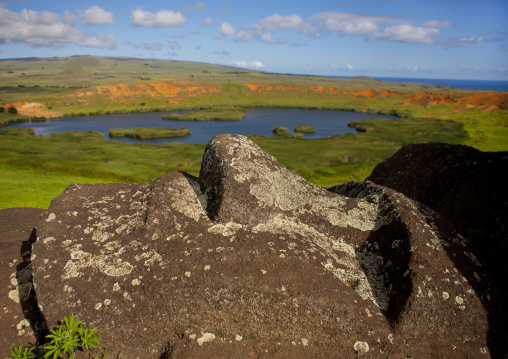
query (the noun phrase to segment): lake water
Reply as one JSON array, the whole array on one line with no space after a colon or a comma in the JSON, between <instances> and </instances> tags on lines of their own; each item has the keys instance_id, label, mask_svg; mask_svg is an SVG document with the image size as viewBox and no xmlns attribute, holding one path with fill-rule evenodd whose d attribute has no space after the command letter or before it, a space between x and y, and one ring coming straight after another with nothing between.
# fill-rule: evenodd
<instances>
[{"instance_id":1,"label":"lake water","mask_svg":"<svg viewBox=\"0 0 508 359\"><path fill-rule=\"evenodd\" d=\"M304 134L305 138L312 139L328 137L337 134L342 134L356 131L355 129L347 126L348 122L371 118L395 119L395 116L380 115L358 112L293 109L283 109L262 108L247 110L244 120L227 122L219 121L176 121L160 119L163 115L176 112L163 112L120 114L73 118L60 118L42 122L24 123L15 125L11 127L32 127L37 135L49 135L53 133L76 131L96 131L102 133L105 139L126 142L166 143L171 142L206 143L210 141L213 136L222 133L249 135L263 135L269 137L275 136L272 132L273 127L278 126L286 127L292 134L294 126L305 124L313 126L317 129L314 134ZM179 138L148 140L142 140L126 138L109 138L109 130L116 128L131 128L134 127L177 128L191 128L191 135Z\"/></svg>"}]
</instances>

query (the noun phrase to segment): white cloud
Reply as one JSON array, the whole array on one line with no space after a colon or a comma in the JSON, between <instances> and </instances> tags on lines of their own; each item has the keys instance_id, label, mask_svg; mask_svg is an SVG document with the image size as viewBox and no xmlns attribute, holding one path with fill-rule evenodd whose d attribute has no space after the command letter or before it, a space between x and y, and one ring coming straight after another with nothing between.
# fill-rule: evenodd
<instances>
[{"instance_id":1,"label":"white cloud","mask_svg":"<svg viewBox=\"0 0 508 359\"><path fill-rule=\"evenodd\" d=\"M260 37L261 40L268 43L273 44L285 44L287 41L279 39L273 37L272 33L263 33Z\"/></svg>"},{"instance_id":2,"label":"white cloud","mask_svg":"<svg viewBox=\"0 0 508 359\"><path fill-rule=\"evenodd\" d=\"M477 43L480 43L484 41L484 37L479 37L477 38L473 36L463 36L465 37L451 39L447 41L447 44L451 46L466 46Z\"/></svg>"},{"instance_id":3,"label":"white cloud","mask_svg":"<svg viewBox=\"0 0 508 359\"><path fill-rule=\"evenodd\" d=\"M106 25L115 24L113 13L105 10L98 6L93 6L93 7L84 11L83 16L84 23L88 25Z\"/></svg>"},{"instance_id":4,"label":"white cloud","mask_svg":"<svg viewBox=\"0 0 508 359\"><path fill-rule=\"evenodd\" d=\"M370 35L368 39L370 41L382 40L398 42L429 44L434 44L436 39L440 34L439 29L431 28L417 27L407 24L402 24L385 28L383 32L377 32Z\"/></svg>"},{"instance_id":5,"label":"white cloud","mask_svg":"<svg viewBox=\"0 0 508 359\"><path fill-rule=\"evenodd\" d=\"M75 28L71 25L63 22L60 16L54 13L47 12L47 11L39 13L35 11L24 9L19 13L14 12L0 7L0 43L25 43L31 46L37 47L39 46L60 47L80 41L84 38L83 32Z\"/></svg>"},{"instance_id":6,"label":"white cloud","mask_svg":"<svg viewBox=\"0 0 508 359\"><path fill-rule=\"evenodd\" d=\"M286 16L282 16L278 14L274 14L265 18L254 25L247 26L236 33L235 40L237 42L244 42L256 38L262 41L273 44L287 44L286 40L275 38L273 34L275 32L287 31L291 30L297 33L302 33L314 37L320 36L318 29L308 21L295 14Z\"/></svg>"},{"instance_id":7,"label":"white cloud","mask_svg":"<svg viewBox=\"0 0 508 359\"><path fill-rule=\"evenodd\" d=\"M235 41L238 42L245 42L251 40L254 36L253 34L245 30L241 30L236 34L235 39Z\"/></svg>"},{"instance_id":8,"label":"white cloud","mask_svg":"<svg viewBox=\"0 0 508 359\"><path fill-rule=\"evenodd\" d=\"M197 11L203 10L207 7L206 6L203 2L198 2L197 4L191 7L182 7L181 10L186 12L193 13Z\"/></svg>"},{"instance_id":9,"label":"white cloud","mask_svg":"<svg viewBox=\"0 0 508 359\"><path fill-rule=\"evenodd\" d=\"M260 61L249 61L251 62L245 61L233 61L229 64L231 64L238 67L247 68L260 68L264 67L264 64Z\"/></svg>"},{"instance_id":10,"label":"white cloud","mask_svg":"<svg viewBox=\"0 0 508 359\"><path fill-rule=\"evenodd\" d=\"M232 25L227 22L225 22L221 25L220 32L222 37L225 37L234 35L236 32L236 31Z\"/></svg>"},{"instance_id":11,"label":"white cloud","mask_svg":"<svg viewBox=\"0 0 508 359\"><path fill-rule=\"evenodd\" d=\"M204 19L200 24L200 26L209 26L214 25L216 24L214 20L212 18L208 17Z\"/></svg>"},{"instance_id":12,"label":"white cloud","mask_svg":"<svg viewBox=\"0 0 508 359\"><path fill-rule=\"evenodd\" d=\"M347 70L353 70L353 66L351 64L347 63L343 64L349 69Z\"/></svg>"},{"instance_id":13,"label":"white cloud","mask_svg":"<svg viewBox=\"0 0 508 359\"><path fill-rule=\"evenodd\" d=\"M65 23L70 25L74 25L75 23L79 18L78 16L68 11L65 11L64 14L64 21Z\"/></svg>"},{"instance_id":14,"label":"white cloud","mask_svg":"<svg viewBox=\"0 0 508 359\"><path fill-rule=\"evenodd\" d=\"M65 12L63 20L60 15L48 11L38 12L32 10L24 9L19 13L14 12L0 7L0 43L24 43L33 47L64 47L71 44L86 47L105 48L113 50L117 48L117 36L99 33L95 34L87 34L73 26L79 17L69 12Z\"/></svg>"},{"instance_id":15,"label":"white cloud","mask_svg":"<svg viewBox=\"0 0 508 359\"><path fill-rule=\"evenodd\" d=\"M102 48L107 48L111 50L117 50L117 40L118 40L116 35L106 35L99 33L95 35L87 35L82 41L78 42L79 46L87 47Z\"/></svg>"},{"instance_id":16,"label":"white cloud","mask_svg":"<svg viewBox=\"0 0 508 359\"><path fill-rule=\"evenodd\" d=\"M162 46L160 43L152 42L150 43L145 43L143 44L143 48L146 50L153 51L157 51L161 50Z\"/></svg>"},{"instance_id":17,"label":"white cloud","mask_svg":"<svg viewBox=\"0 0 508 359\"><path fill-rule=\"evenodd\" d=\"M377 31L379 27L379 24L386 23L393 23L400 22L400 20L396 18L388 16L373 16L340 12L330 11L316 14L308 18L313 21L317 21L320 26L329 31L337 32L341 32L352 35L359 35Z\"/></svg>"},{"instance_id":18,"label":"white cloud","mask_svg":"<svg viewBox=\"0 0 508 359\"><path fill-rule=\"evenodd\" d=\"M452 26L450 22L446 20L441 22L442 21L436 20L430 20L432 21L427 21L423 22L423 25L428 27L432 27L436 28L443 27L449 28L452 27Z\"/></svg>"},{"instance_id":19,"label":"white cloud","mask_svg":"<svg viewBox=\"0 0 508 359\"><path fill-rule=\"evenodd\" d=\"M156 13L146 12L142 10L138 9L131 12L131 16L133 25L140 26L148 26L155 27L159 26L168 27L176 27L184 25L186 22L186 17L181 14L181 12L175 12L167 10L161 10Z\"/></svg>"},{"instance_id":20,"label":"white cloud","mask_svg":"<svg viewBox=\"0 0 508 359\"><path fill-rule=\"evenodd\" d=\"M407 70L415 72L419 71L419 67L414 65L410 66L407 66Z\"/></svg>"}]
</instances>

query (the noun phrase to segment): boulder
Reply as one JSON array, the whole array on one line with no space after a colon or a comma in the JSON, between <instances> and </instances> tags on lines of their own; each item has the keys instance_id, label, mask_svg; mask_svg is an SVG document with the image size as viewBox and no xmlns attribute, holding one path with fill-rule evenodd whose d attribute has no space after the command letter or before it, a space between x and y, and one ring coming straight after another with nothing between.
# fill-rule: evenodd
<instances>
[{"instance_id":1,"label":"boulder","mask_svg":"<svg viewBox=\"0 0 508 359\"><path fill-rule=\"evenodd\" d=\"M508 188L506 184L506 173L508 173L508 152L483 152L468 146L439 143L423 143L404 146L394 155L376 166L368 180L402 193L412 199L428 206L448 220L470 241L481 259L485 262L500 293L504 308L504 322L508 324L508 282L506 281L508 249Z\"/></svg>"},{"instance_id":2,"label":"boulder","mask_svg":"<svg viewBox=\"0 0 508 359\"><path fill-rule=\"evenodd\" d=\"M458 233L451 224L427 207L385 187L359 182L326 190L311 184L288 170L243 135L218 135L207 145L199 179L185 173L171 172L145 184L116 184L72 185L53 201L37 227L37 240L33 245L31 260L37 304L49 329L73 313L88 327L95 327L110 355L128 358L202 358L271 357L351 358L362 355L381 358L494 357L500 352L499 324L491 316L498 308L491 281L467 240Z\"/></svg>"}]
</instances>

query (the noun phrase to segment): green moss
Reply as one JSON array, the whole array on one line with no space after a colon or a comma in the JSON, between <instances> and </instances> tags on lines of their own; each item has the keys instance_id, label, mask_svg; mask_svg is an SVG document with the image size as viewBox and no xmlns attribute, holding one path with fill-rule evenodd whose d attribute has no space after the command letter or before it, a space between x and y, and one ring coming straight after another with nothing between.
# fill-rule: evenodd
<instances>
[{"instance_id":1,"label":"green moss","mask_svg":"<svg viewBox=\"0 0 508 359\"><path fill-rule=\"evenodd\" d=\"M294 139L302 139L304 138L304 134L302 133L294 133L291 137Z\"/></svg>"}]
</instances>

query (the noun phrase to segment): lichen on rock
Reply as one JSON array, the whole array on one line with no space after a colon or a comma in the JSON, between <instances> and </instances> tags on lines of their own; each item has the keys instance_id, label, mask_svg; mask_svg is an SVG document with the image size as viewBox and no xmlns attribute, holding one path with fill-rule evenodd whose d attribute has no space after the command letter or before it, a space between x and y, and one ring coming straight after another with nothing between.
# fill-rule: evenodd
<instances>
[{"instance_id":1,"label":"lichen on rock","mask_svg":"<svg viewBox=\"0 0 508 359\"><path fill-rule=\"evenodd\" d=\"M217 135L208 145L204 154L199 179L181 172L172 172L143 184L72 185L54 201L36 229L40 240L34 244L33 270L38 302L50 327L72 312L89 326L97 326L99 336L117 353L133 358L190 357L241 357L269 355L276 357L319 357L333 353L337 357L353 357L359 354L387 357L440 357L468 355L479 348L490 348L488 310L496 310L495 304L489 304L479 296L494 298L485 269L477 265L467 241L458 241L458 233L436 213L393 190L367 182L353 182L327 190L313 185L290 171L243 135ZM463 343L454 350L449 343ZM52 213L57 220L46 221Z\"/></svg>"}]
</instances>

